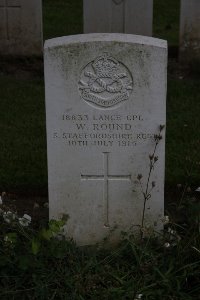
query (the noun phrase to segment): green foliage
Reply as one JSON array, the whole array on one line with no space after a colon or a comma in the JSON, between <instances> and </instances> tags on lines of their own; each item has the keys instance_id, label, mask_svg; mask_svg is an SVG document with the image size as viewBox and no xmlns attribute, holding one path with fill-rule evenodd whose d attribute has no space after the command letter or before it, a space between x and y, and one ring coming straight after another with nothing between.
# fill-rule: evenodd
<instances>
[{"instance_id":1,"label":"green foliage","mask_svg":"<svg viewBox=\"0 0 200 300\"><path fill-rule=\"evenodd\" d=\"M0 124L1 140L0 163L0 190L4 190L9 189L29 192L35 189L42 192L47 190L46 140L45 125L44 89L43 81L37 78L33 80L13 78L10 76L0 76L0 83L1 96L0 107Z\"/></svg>"},{"instance_id":2,"label":"green foliage","mask_svg":"<svg viewBox=\"0 0 200 300\"><path fill-rule=\"evenodd\" d=\"M153 36L159 38L164 39L168 41L169 46L178 46L179 42L179 28L180 4L180 0L154 0L154 15L153 19L154 23L153 24Z\"/></svg>"},{"instance_id":3,"label":"green foliage","mask_svg":"<svg viewBox=\"0 0 200 300\"><path fill-rule=\"evenodd\" d=\"M199 120L200 108L197 104L200 91L199 79L183 78L181 75L180 78L169 78L168 83L167 113L166 147L166 180L168 184L183 183L187 179L189 184L198 185L200 181L199 173L200 153L198 150L199 146L200 126Z\"/></svg>"},{"instance_id":4,"label":"green foliage","mask_svg":"<svg viewBox=\"0 0 200 300\"><path fill-rule=\"evenodd\" d=\"M105 248L104 243L91 247L84 247L78 248L73 241L65 239L63 235L63 225L67 228L66 217L59 221L51 220L47 226L36 230L29 226L21 226L17 216L10 222L4 217L5 213L1 211L0 222L0 299L67 299L74 300L93 299L106 300L127 299L134 300L138 299L167 300L189 300L198 299L200 291L200 255L199 214L193 212L192 208L194 200L184 197L179 206L186 209L191 208L191 214L185 219L184 224L176 224L171 222L166 225L163 234L151 236L140 239L136 238L133 234L123 233L120 244L112 248Z\"/></svg>"},{"instance_id":5,"label":"green foliage","mask_svg":"<svg viewBox=\"0 0 200 300\"><path fill-rule=\"evenodd\" d=\"M44 23L43 27L44 31L44 40L56 37L64 36L68 35L79 34L83 32L83 23L82 19L83 17L83 13L82 0L47 0L43 0L43 15Z\"/></svg>"}]
</instances>

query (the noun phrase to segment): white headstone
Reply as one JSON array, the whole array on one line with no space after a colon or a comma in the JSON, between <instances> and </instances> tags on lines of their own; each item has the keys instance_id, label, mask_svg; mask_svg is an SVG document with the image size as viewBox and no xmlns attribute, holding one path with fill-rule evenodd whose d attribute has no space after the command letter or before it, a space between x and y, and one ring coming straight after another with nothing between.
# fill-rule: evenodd
<instances>
[{"instance_id":1,"label":"white headstone","mask_svg":"<svg viewBox=\"0 0 200 300\"><path fill-rule=\"evenodd\" d=\"M42 5L41 0L0 0L0 55L22 55L26 56L35 55L42 55Z\"/></svg>"},{"instance_id":2,"label":"white headstone","mask_svg":"<svg viewBox=\"0 0 200 300\"><path fill-rule=\"evenodd\" d=\"M59 218L64 214L68 214L67 235L74 238L79 245L92 244L101 241L114 227L113 239L118 239L122 230L138 229L137 225L141 225L143 206L143 196L138 179L138 174L143 174L142 181L145 189L148 178L150 160L149 155L153 153L155 142L154 136L158 134L160 124L165 124L166 78L167 46L165 41L146 37L122 34L87 34L58 38L46 41L45 46L45 74L48 168L50 218ZM164 196L164 165L165 145L163 136L155 155L159 157L150 179L150 189L153 180L156 185L153 189L151 197L147 202L145 218L145 223L160 229L160 220L163 214Z\"/></svg>"},{"instance_id":3,"label":"white headstone","mask_svg":"<svg viewBox=\"0 0 200 300\"><path fill-rule=\"evenodd\" d=\"M180 27L180 60L187 63L188 62L197 59L195 58L200 59L200 1L198 0L182 0L181 3Z\"/></svg>"},{"instance_id":4,"label":"white headstone","mask_svg":"<svg viewBox=\"0 0 200 300\"><path fill-rule=\"evenodd\" d=\"M84 33L99 33L103 32L110 33L123 33L143 35L148 36L152 36L153 9L153 0L89 0L83 0L84 22Z\"/></svg>"}]
</instances>

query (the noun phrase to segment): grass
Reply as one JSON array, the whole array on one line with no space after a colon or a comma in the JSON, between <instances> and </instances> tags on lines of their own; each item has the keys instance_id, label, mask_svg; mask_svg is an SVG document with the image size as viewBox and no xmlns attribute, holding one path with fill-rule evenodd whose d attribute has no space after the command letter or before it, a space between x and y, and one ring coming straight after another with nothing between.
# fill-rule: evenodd
<instances>
[{"instance_id":1,"label":"grass","mask_svg":"<svg viewBox=\"0 0 200 300\"><path fill-rule=\"evenodd\" d=\"M29 80L13 78L10 76L0 76L0 83L1 96L0 109L1 148L0 155L0 181L1 190L17 190L23 193L28 193L35 191L36 193L47 192L47 170L46 147L45 118L44 95L44 87L43 80L37 79L39 78Z\"/></svg>"},{"instance_id":2,"label":"grass","mask_svg":"<svg viewBox=\"0 0 200 300\"><path fill-rule=\"evenodd\" d=\"M180 6L180 0L154 0L154 16L153 21L154 19L153 28L153 34L154 36L162 39L166 39L168 42L169 46L178 46L179 40L179 28Z\"/></svg>"},{"instance_id":3,"label":"grass","mask_svg":"<svg viewBox=\"0 0 200 300\"><path fill-rule=\"evenodd\" d=\"M91 247L78 248L72 241L56 238L55 234L59 234L63 224L54 221L36 231L30 227L24 228L20 226L16 218L8 225L0 215L1 220L0 241L0 278L0 297L5 300L9 299L55 299L78 300L95 299L104 300L111 299L118 300L125 299L135 300L139 299L154 300L198 300L200 289L200 255L199 223L194 222L194 216L191 225L187 217L184 227L173 224L168 224L163 235L158 239L154 235L141 239L128 234L123 234L121 243L116 248L107 248L104 243Z\"/></svg>"},{"instance_id":4,"label":"grass","mask_svg":"<svg viewBox=\"0 0 200 300\"><path fill-rule=\"evenodd\" d=\"M170 79L169 77L168 84L167 113L167 125L166 148L166 182L171 185L188 180L190 184L198 185L200 181L199 164L200 166L200 155L198 149L200 133L200 124L199 120L200 108L198 104L198 96L200 92L199 79L191 78L180 79L176 78Z\"/></svg>"},{"instance_id":5,"label":"grass","mask_svg":"<svg viewBox=\"0 0 200 300\"><path fill-rule=\"evenodd\" d=\"M44 40L56 37L67 35L79 34L83 32L83 24L82 5L82 0L44 0L43 3L43 15L44 23L43 27L44 33Z\"/></svg>"}]
</instances>

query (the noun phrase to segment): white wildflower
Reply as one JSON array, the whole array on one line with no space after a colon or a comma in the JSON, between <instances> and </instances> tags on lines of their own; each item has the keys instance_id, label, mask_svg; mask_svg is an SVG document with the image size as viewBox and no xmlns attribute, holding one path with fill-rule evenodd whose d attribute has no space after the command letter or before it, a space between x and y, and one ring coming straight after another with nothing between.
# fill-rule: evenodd
<instances>
[{"instance_id":1,"label":"white wildflower","mask_svg":"<svg viewBox=\"0 0 200 300\"><path fill-rule=\"evenodd\" d=\"M10 211L6 211L8 212L4 212L3 215L4 221L8 223L9 224L16 219L16 214L15 214Z\"/></svg>"},{"instance_id":2,"label":"white wildflower","mask_svg":"<svg viewBox=\"0 0 200 300\"><path fill-rule=\"evenodd\" d=\"M12 243L13 242L11 238L10 240L10 237L6 235L4 238L4 241L7 243Z\"/></svg>"},{"instance_id":3,"label":"white wildflower","mask_svg":"<svg viewBox=\"0 0 200 300\"><path fill-rule=\"evenodd\" d=\"M169 227L168 230L170 241L171 241L175 242L171 245L174 246L177 244L177 240L178 242L182 239L181 238L178 234L176 230L173 230L173 229Z\"/></svg>"},{"instance_id":4,"label":"white wildflower","mask_svg":"<svg viewBox=\"0 0 200 300\"><path fill-rule=\"evenodd\" d=\"M170 216L165 215L167 216L164 216L161 220L164 225L168 224L170 222L169 217Z\"/></svg>"},{"instance_id":5,"label":"white wildflower","mask_svg":"<svg viewBox=\"0 0 200 300\"><path fill-rule=\"evenodd\" d=\"M170 247L170 243L168 242L167 241L164 245L165 248L169 248Z\"/></svg>"},{"instance_id":6,"label":"white wildflower","mask_svg":"<svg viewBox=\"0 0 200 300\"><path fill-rule=\"evenodd\" d=\"M24 214L22 218L19 218L19 222L21 226L25 227L29 226L29 225L31 222L31 216L27 215L29 214Z\"/></svg>"},{"instance_id":7,"label":"white wildflower","mask_svg":"<svg viewBox=\"0 0 200 300\"><path fill-rule=\"evenodd\" d=\"M137 300L142 299L143 295L144 294L137 294L135 299L133 300Z\"/></svg>"},{"instance_id":8,"label":"white wildflower","mask_svg":"<svg viewBox=\"0 0 200 300\"><path fill-rule=\"evenodd\" d=\"M168 229L168 233L172 235L176 235L177 234L176 230L173 230L170 226Z\"/></svg>"},{"instance_id":9,"label":"white wildflower","mask_svg":"<svg viewBox=\"0 0 200 300\"><path fill-rule=\"evenodd\" d=\"M8 240L8 236L5 236L4 239L5 242L9 241Z\"/></svg>"}]
</instances>

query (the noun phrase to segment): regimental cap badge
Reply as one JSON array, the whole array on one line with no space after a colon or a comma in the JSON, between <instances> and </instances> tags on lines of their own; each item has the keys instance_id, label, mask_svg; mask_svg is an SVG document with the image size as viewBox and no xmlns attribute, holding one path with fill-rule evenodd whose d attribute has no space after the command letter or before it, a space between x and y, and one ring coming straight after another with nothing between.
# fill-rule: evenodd
<instances>
[{"instance_id":1,"label":"regimental cap badge","mask_svg":"<svg viewBox=\"0 0 200 300\"><path fill-rule=\"evenodd\" d=\"M125 65L117 60L107 53L104 53L100 56L99 56L93 61L87 64L83 69L81 73L81 77L79 83L79 88L81 96L85 101L96 106L104 108L108 108L116 105L121 102L128 100L128 99L133 88L133 81L131 73Z\"/></svg>"}]
</instances>

